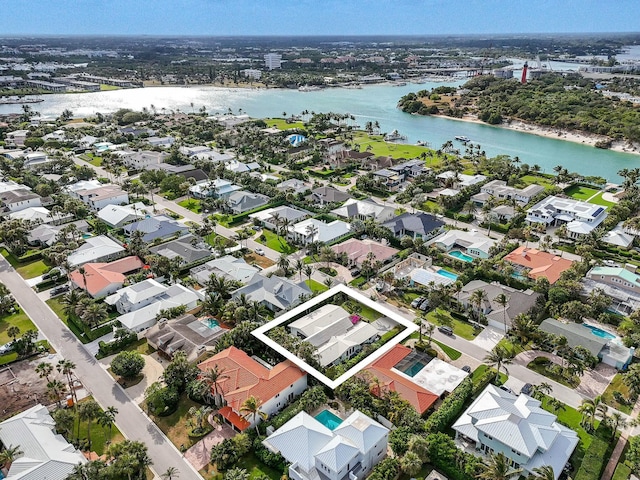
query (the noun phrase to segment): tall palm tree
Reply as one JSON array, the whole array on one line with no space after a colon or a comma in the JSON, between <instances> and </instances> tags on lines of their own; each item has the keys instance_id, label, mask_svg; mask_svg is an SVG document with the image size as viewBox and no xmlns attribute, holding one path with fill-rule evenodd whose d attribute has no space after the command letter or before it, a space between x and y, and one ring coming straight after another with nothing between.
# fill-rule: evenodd
<instances>
[{"instance_id":1,"label":"tall palm tree","mask_svg":"<svg viewBox=\"0 0 640 480\"><path fill-rule=\"evenodd\" d=\"M595 406L592 400L588 399L584 399L581 404L578 408L578 412L582 414L582 418L581 425L585 426L586 425L592 425L591 420L595 414Z\"/></svg>"},{"instance_id":2,"label":"tall palm tree","mask_svg":"<svg viewBox=\"0 0 640 480\"><path fill-rule=\"evenodd\" d=\"M96 326L108 317L108 313L105 304L96 302L86 298L87 301L81 301L76 307L76 313L85 324L91 328Z\"/></svg>"},{"instance_id":3,"label":"tall palm tree","mask_svg":"<svg viewBox=\"0 0 640 480\"><path fill-rule=\"evenodd\" d=\"M489 298L485 290L480 289L473 291L469 299L469 303L474 307L475 307L475 311L477 315L478 321L481 317L483 303Z\"/></svg>"},{"instance_id":4,"label":"tall palm tree","mask_svg":"<svg viewBox=\"0 0 640 480\"><path fill-rule=\"evenodd\" d=\"M523 469L515 469L511 468L510 463L506 456L501 453L491 455L488 463L483 466L483 471L476 477L482 480L508 480L520 474Z\"/></svg>"},{"instance_id":5,"label":"tall palm tree","mask_svg":"<svg viewBox=\"0 0 640 480\"><path fill-rule=\"evenodd\" d=\"M312 266L310 265L306 265L304 268L304 273L307 277L309 281L310 280L314 270Z\"/></svg>"},{"instance_id":6,"label":"tall palm tree","mask_svg":"<svg viewBox=\"0 0 640 480\"><path fill-rule=\"evenodd\" d=\"M75 309L78 304L82 298L81 294L75 290L71 290L63 296L61 300L61 304L62 304L64 308L63 310L66 316L68 317L75 313Z\"/></svg>"},{"instance_id":7,"label":"tall palm tree","mask_svg":"<svg viewBox=\"0 0 640 480\"><path fill-rule=\"evenodd\" d=\"M213 367L206 370L200 374L200 379L204 382L209 386L209 394L213 388L214 397L214 401L216 405L220 405L221 403L219 388L219 382L224 379L228 379L230 377L224 373L226 369L222 368L215 364Z\"/></svg>"},{"instance_id":8,"label":"tall palm tree","mask_svg":"<svg viewBox=\"0 0 640 480\"><path fill-rule=\"evenodd\" d=\"M294 264L294 268L296 272L297 272L299 277L301 277L303 269L304 269L304 263L301 259L297 259Z\"/></svg>"},{"instance_id":9,"label":"tall palm tree","mask_svg":"<svg viewBox=\"0 0 640 480\"><path fill-rule=\"evenodd\" d=\"M78 409L78 415L80 420L87 420L87 434L88 448L91 449L91 426L94 420L98 419L101 415L102 411L100 407L96 401L92 400L86 400L79 404Z\"/></svg>"},{"instance_id":10,"label":"tall palm tree","mask_svg":"<svg viewBox=\"0 0 640 480\"><path fill-rule=\"evenodd\" d=\"M257 435L260 436L260 434L257 423L258 418L265 420L269 416L261 410L262 405L262 401L258 398L252 395L246 399L240 407L240 413L243 418L251 417L252 421L255 425Z\"/></svg>"},{"instance_id":11,"label":"tall palm tree","mask_svg":"<svg viewBox=\"0 0 640 480\"><path fill-rule=\"evenodd\" d=\"M65 385L60 381L56 379L52 379L52 380L48 382L46 386L47 390L47 394L50 399L56 402L57 406L60 407L61 405L61 398L65 390Z\"/></svg>"},{"instance_id":12,"label":"tall palm tree","mask_svg":"<svg viewBox=\"0 0 640 480\"><path fill-rule=\"evenodd\" d=\"M484 361L491 366L496 368L497 373L496 376L496 380L499 379L500 370L503 366L506 374L509 374L506 365L512 364L512 358L510 352L505 348L499 345L496 345L493 350L484 357Z\"/></svg>"},{"instance_id":13,"label":"tall palm tree","mask_svg":"<svg viewBox=\"0 0 640 480\"><path fill-rule=\"evenodd\" d=\"M45 362L41 362L36 366L35 370L38 374L40 378L46 378L47 382L51 382L50 376L53 372L54 368L50 363Z\"/></svg>"},{"instance_id":14,"label":"tall palm tree","mask_svg":"<svg viewBox=\"0 0 640 480\"><path fill-rule=\"evenodd\" d=\"M65 376L70 392L73 397L75 402L77 402L77 397L73 383L73 371L76 367L76 364L69 360L61 359L56 366L57 371Z\"/></svg>"},{"instance_id":15,"label":"tall palm tree","mask_svg":"<svg viewBox=\"0 0 640 480\"><path fill-rule=\"evenodd\" d=\"M199 433L204 431L205 427L205 423L208 419L209 415L212 411L212 408L208 406L202 406L198 408L194 406L190 408L188 412L189 416L193 417L195 421L196 426L195 430Z\"/></svg>"},{"instance_id":16,"label":"tall palm tree","mask_svg":"<svg viewBox=\"0 0 640 480\"><path fill-rule=\"evenodd\" d=\"M112 433L112 427L115 421L115 417L118 413L118 409L110 405L97 419L98 423L103 427L108 427L108 435L107 444L111 443Z\"/></svg>"},{"instance_id":17,"label":"tall palm tree","mask_svg":"<svg viewBox=\"0 0 640 480\"><path fill-rule=\"evenodd\" d=\"M494 301L503 307L503 321L505 334L507 333L508 327L507 329L506 316L506 308L509 303L510 297L503 293L501 293L495 297Z\"/></svg>"}]
</instances>

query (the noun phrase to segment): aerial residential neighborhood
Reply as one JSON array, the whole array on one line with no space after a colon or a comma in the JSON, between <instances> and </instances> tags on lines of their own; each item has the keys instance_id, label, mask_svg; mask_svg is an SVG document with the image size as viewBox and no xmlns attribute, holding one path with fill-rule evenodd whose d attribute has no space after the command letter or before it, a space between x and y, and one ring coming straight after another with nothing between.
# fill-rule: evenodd
<instances>
[{"instance_id":1,"label":"aerial residential neighborhood","mask_svg":"<svg viewBox=\"0 0 640 480\"><path fill-rule=\"evenodd\" d=\"M28 480L214 479L219 480L513 480L628 480L640 475L640 361L640 174L633 129L626 127L606 138L565 138L579 133L554 125L542 134L506 110L485 112L484 89L511 80L493 99L548 82L548 95L580 95L595 79L569 67L593 57L602 63L635 51L628 43L581 45L584 54L563 54L558 71L551 70L551 52L534 61L477 50L486 60L456 59L472 52L458 42L455 50L418 44L341 42L314 47L268 41L258 49L225 38L208 51L199 40L156 40L167 71L142 73L119 66L148 64L146 58L111 50L48 48L27 38L1 46L0 102L0 478ZM594 95L633 89L636 79L598 75ZM390 108L378 121L373 109L361 115L356 99L365 94ZM204 64L223 87L194 87ZM68 63L37 63L37 58L62 55ZM300 69L324 64L321 79ZM153 90L171 92L173 104L159 98ZM424 85L414 95L406 82ZM80 97L97 103L63 103Z\"/></svg>"}]
</instances>

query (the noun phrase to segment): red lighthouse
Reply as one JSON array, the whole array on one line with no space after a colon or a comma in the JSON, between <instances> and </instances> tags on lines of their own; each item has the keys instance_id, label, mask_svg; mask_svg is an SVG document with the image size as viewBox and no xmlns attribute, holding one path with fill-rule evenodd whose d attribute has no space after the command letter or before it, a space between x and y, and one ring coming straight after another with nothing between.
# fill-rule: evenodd
<instances>
[{"instance_id":1,"label":"red lighthouse","mask_svg":"<svg viewBox=\"0 0 640 480\"><path fill-rule=\"evenodd\" d=\"M522 84L526 84L527 80L528 63L526 62L525 62L522 73L521 82Z\"/></svg>"}]
</instances>

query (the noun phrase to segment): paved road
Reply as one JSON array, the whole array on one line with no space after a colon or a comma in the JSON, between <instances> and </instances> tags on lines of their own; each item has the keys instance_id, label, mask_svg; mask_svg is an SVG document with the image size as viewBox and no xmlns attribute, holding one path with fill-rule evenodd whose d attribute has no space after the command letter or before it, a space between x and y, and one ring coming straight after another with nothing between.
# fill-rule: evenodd
<instances>
[{"instance_id":1,"label":"paved road","mask_svg":"<svg viewBox=\"0 0 640 480\"><path fill-rule=\"evenodd\" d=\"M201 476L189 465L179 452L156 426L133 402L102 366L87 351L74 335L58 318L45 302L38 297L35 293L13 269L4 258L0 258L0 280L10 291L23 309L56 350L66 359L73 361L77 366L75 373L96 400L103 408L114 406L120 411L116 417L116 425L128 439L144 442L154 463L153 468L154 472L163 473L170 467L176 467L180 473L180 480L202 480Z\"/></svg>"}]
</instances>

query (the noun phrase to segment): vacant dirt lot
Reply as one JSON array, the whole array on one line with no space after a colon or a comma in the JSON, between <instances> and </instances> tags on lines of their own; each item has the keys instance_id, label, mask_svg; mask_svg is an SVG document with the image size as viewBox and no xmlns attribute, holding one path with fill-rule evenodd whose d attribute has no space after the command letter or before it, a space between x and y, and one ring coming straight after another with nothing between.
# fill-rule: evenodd
<instances>
[{"instance_id":1,"label":"vacant dirt lot","mask_svg":"<svg viewBox=\"0 0 640 480\"><path fill-rule=\"evenodd\" d=\"M34 357L30 359L14 363L6 367L0 367L0 420L3 420L27 409L38 403L42 403L46 405L50 403L46 393L46 379L40 378L35 371L35 367L41 362L45 361L51 363L55 366L58 360L55 355L50 358L46 357ZM54 370L55 377L64 382L64 379Z\"/></svg>"}]
</instances>

